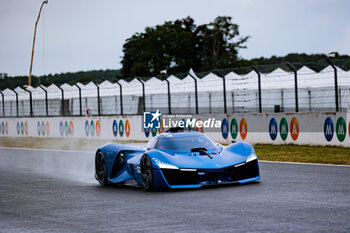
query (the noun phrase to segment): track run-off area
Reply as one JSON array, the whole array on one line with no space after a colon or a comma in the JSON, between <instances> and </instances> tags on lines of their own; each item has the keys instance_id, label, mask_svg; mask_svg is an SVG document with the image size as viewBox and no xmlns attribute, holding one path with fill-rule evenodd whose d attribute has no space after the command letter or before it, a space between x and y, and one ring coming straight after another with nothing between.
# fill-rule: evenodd
<instances>
[{"instance_id":1,"label":"track run-off area","mask_svg":"<svg viewBox=\"0 0 350 233\"><path fill-rule=\"evenodd\" d=\"M350 232L350 166L304 164L260 161L261 182L242 185L233 185L189 190L161 191L145 191L138 188L123 186L100 187L94 177L94 152L35 149L1 148L0 149L0 232L175 232L332 232Z\"/></svg>"}]
</instances>

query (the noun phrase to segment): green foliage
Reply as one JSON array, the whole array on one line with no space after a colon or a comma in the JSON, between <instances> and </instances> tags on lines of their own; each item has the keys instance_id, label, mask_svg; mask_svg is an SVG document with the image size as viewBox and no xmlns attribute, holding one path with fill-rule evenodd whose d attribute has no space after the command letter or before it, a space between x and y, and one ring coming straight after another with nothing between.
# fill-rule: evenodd
<instances>
[{"instance_id":1,"label":"green foliage","mask_svg":"<svg viewBox=\"0 0 350 233\"><path fill-rule=\"evenodd\" d=\"M159 74L160 70L166 69L170 73L186 72L191 68L198 70L209 70L219 68L226 68L231 67L237 63L238 59L238 49L245 48L245 44L249 37L238 38L239 34L238 25L231 22L232 18L224 16L225 17L217 17L212 23L196 26L194 20L190 17L180 20L165 22L164 24L153 27L147 27L143 33L136 33L127 40L123 47L124 56L121 62L123 66L122 70L123 76L127 77L138 76L151 76Z\"/></svg>"},{"instance_id":2,"label":"green foliage","mask_svg":"<svg viewBox=\"0 0 350 233\"><path fill-rule=\"evenodd\" d=\"M91 71L83 71L72 73L71 72L52 75L51 74L42 76L32 76L32 86L37 86L40 84L47 86L54 84L60 85L64 83L75 84L73 83L79 82L86 83L92 81L101 82L105 80L109 80L112 81L116 78L121 78L121 74L120 70L95 70ZM28 76L21 76L11 77L9 76L3 80L0 80L0 89L11 88L15 88L18 86L25 86L28 82Z\"/></svg>"}]
</instances>

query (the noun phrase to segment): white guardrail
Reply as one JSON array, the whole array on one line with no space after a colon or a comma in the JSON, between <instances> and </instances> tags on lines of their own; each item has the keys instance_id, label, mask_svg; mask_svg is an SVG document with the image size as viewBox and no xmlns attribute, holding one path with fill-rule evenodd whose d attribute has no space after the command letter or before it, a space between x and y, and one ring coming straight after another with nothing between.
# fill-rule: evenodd
<instances>
[{"instance_id":1,"label":"white guardrail","mask_svg":"<svg viewBox=\"0 0 350 233\"><path fill-rule=\"evenodd\" d=\"M221 129L217 129L215 132L203 130L211 139L220 143L231 143L232 140L245 141L250 143L275 144L325 145L350 147L350 112L348 113L274 113L254 114L250 113L244 114L197 115L193 115L192 118L197 119L207 119L211 117L221 121ZM45 137L54 138L107 139L111 139L133 141L146 141L163 131L161 130L153 131L148 133L143 130L143 118L140 114L131 116L71 117L45 117L23 118L0 118L0 137L36 137L40 138Z\"/></svg>"}]
</instances>

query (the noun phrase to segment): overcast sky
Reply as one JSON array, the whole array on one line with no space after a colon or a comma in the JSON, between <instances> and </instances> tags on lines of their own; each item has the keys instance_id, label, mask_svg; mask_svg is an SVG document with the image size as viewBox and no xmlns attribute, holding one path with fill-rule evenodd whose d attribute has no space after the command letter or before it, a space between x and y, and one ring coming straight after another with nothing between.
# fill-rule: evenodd
<instances>
[{"instance_id":1,"label":"overcast sky","mask_svg":"<svg viewBox=\"0 0 350 233\"><path fill-rule=\"evenodd\" d=\"M247 44L248 48L240 50L239 55L244 58L269 57L273 55L282 56L293 52L304 53L328 53L336 50L341 54L350 54L350 0L282 0L178 0L174 1L158 0L129 0L125 1L109 0L49 0L48 4L44 6L44 10L38 26L33 73L37 75L66 72L83 71L98 69L116 69L121 68L122 46L127 38L136 32L142 32L146 26L152 26L171 20L171 21L189 16L193 17L196 24L203 24L212 21L215 17L224 15L233 17L233 22L239 24L241 35L250 35L251 37ZM32 42L35 22L42 0L0 0L0 30L1 34L0 53L0 73L5 72L12 76L17 75L28 75L29 71Z\"/></svg>"}]
</instances>

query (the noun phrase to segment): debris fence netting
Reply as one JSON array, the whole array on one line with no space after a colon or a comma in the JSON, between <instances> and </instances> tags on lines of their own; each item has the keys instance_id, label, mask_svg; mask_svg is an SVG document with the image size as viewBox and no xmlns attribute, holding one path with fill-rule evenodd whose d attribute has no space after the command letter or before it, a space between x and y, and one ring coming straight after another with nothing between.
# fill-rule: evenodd
<instances>
[{"instance_id":1,"label":"debris fence netting","mask_svg":"<svg viewBox=\"0 0 350 233\"><path fill-rule=\"evenodd\" d=\"M99 84L99 98L95 83L91 82L87 84L78 83L82 93L79 97L79 89L66 83L60 86L63 92L55 85L44 87L48 95L39 87L26 87L31 94L19 87L13 90L9 89L2 90L4 97L0 102L0 117L33 116L74 116L85 115L88 108L92 115L142 114L144 110L149 111L158 110L163 113L182 114L205 114L240 113L252 113L260 111L260 102L262 112L296 112L298 107L298 112L315 112L336 111L337 102L339 107L339 111L346 111L350 106L350 72L337 68L338 94L338 101L336 99L335 76L333 68L329 66L317 73L304 65L297 72L297 90L294 72L287 72L279 68L269 73L261 73L260 93L257 73L253 71L243 75L232 72L227 73L222 76L212 72L200 77L193 72L182 79L172 75L167 78L170 84L170 93L168 93L167 82L154 77L144 81L145 87L144 94L141 82L135 78L128 82L124 80L119 81L122 87L122 97L120 93L120 87L115 83L105 81ZM193 77L198 81L196 87Z\"/></svg>"}]
</instances>

